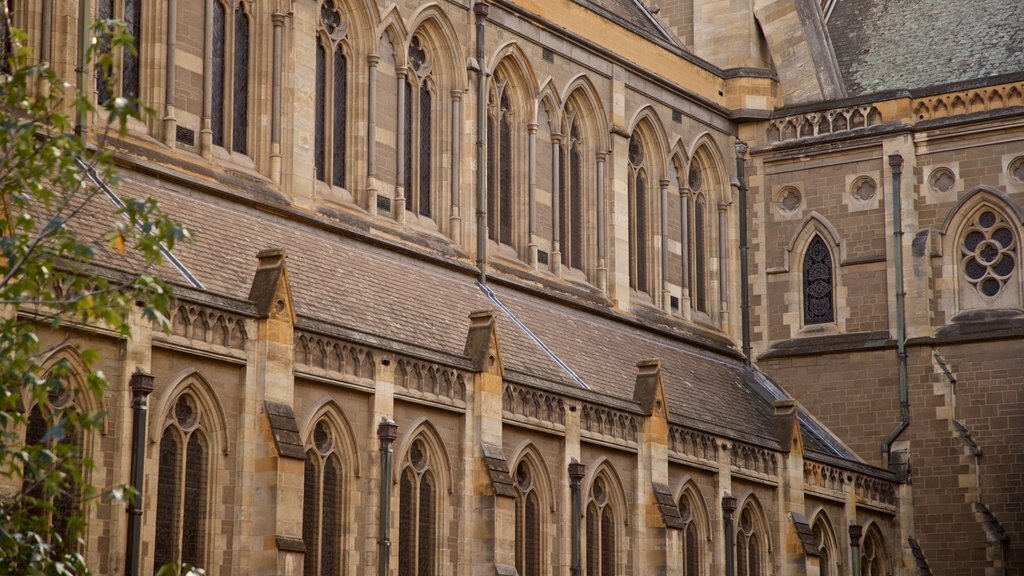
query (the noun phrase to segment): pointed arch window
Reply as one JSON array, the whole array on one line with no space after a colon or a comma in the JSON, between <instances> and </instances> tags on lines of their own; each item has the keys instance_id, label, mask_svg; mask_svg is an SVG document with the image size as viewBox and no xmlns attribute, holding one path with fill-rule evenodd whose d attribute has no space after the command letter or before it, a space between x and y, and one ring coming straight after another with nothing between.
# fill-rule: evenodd
<instances>
[{"instance_id":1,"label":"pointed arch window","mask_svg":"<svg viewBox=\"0 0 1024 576\"><path fill-rule=\"evenodd\" d=\"M835 318L833 300L834 283L832 257L828 248L821 236L816 234L809 243L804 258L803 267L804 323L808 325L834 322Z\"/></svg>"},{"instance_id":2,"label":"pointed arch window","mask_svg":"<svg viewBox=\"0 0 1024 576\"><path fill-rule=\"evenodd\" d=\"M614 514L606 481L603 477L598 477L594 481L586 511L586 576L614 576L616 572L616 545L617 545Z\"/></svg>"},{"instance_id":3,"label":"pointed arch window","mask_svg":"<svg viewBox=\"0 0 1024 576\"><path fill-rule=\"evenodd\" d=\"M156 531L154 558L154 573L163 565L170 563L186 564L199 568L206 567L206 540L208 532L207 514L209 498L210 447L205 428L204 416L194 395L187 390L176 399L164 425L159 446Z\"/></svg>"},{"instance_id":4,"label":"pointed arch window","mask_svg":"<svg viewBox=\"0 0 1024 576\"><path fill-rule=\"evenodd\" d=\"M643 144L637 133L630 138L628 154L629 168L628 178L629 196L629 268L630 287L639 292L649 292L648 267L648 177L646 165L646 156Z\"/></svg>"},{"instance_id":5,"label":"pointed arch window","mask_svg":"<svg viewBox=\"0 0 1024 576\"><path fill-rule=\"evenodd\" d=\"M682 563L683 569L682 576L701 576L703 564L702 550L700 545L702 528L698 523L695 513L696 509L696 503L691 495L684 492L678 501L679 513L684 525L682 533Z\"/></svg>"},{"instance_id":6,"label":"pointed arch window","mask_svg":"<svg viewBox=\"0 0 1024 576\"><path fill-rule=\"evenodd\" d=\"M134 53L130 50L123 50L120 55L120 82L112 82L110 78L102 74L96 74L97 101L102 104L119 95L128 98L138 98L140 94L141 75L140 62L143 32L142 25L142 0L98 0L96 14L98 19L105 20L116 18L123 20L126 25L126 31L133 36ZM111 49L110 40L100 38L99 53L109 53Z\"/></svg>"},{"instance_id":7,"label":"pointed arch window","mask_svg":"<svg viewBox=\"0 0 1024 576\"><path fill-rule=\"evenodd\" d=\"M348 62L343 42L347 34L348 26L342 19L332 0L324 0L321 5L318 30L316 64L315 133L314 144L316 177L320 181L344 188L346 184L346 162Z\"/></svg>"},{"instance_id":8,"label":"pointed arch window","mask_svg":"<svg viewBox=\"0 0 1024 576\"><path fill-rule=\"evenodd\" d=\"M564 141L559 160L560 164L559 171L563 181L559 188L560 200L560 244L562 264L570 268L583 269L584 265L583 258L584 231L583 216L583 164L582 141L579 121L571 111L568 131L568 138Z\"/></svg>"},{"instance_id":9,"label":"pointed arch window","mask_svg":"<svg viewBox=\"0 0 1024 576\"><path fill-rule=\"evenodd\" d=\"M405 123L404 162L404 185L406 210L428 218L433 218L432 187L432 133L434 110L432 88L433 80L431 63L419 37L414 35L407 54L411 72L407 77L404 87L405 93L405 110L403 111Z\"/></svg>"},{"instance_id":10,"label":"pointed arch window","mask_svg":"<svg viewBox=\"0 0 1024 576\"><path fill-rule=\"evenodd\" d=\"M422 440L417 439L412 443L400 480L399 541L399 576L435 576L437 557L436 550L437 512L437 486L430 459Z\"/></svg>"},{"instance_id":11,"label":"pointed arch window","mask_svg":"<svg viewBox=\"0 0 1024 576\"><path fill-rule=\"evenodd\" d=\"M977 212L969 219L959 244L961 276L972 289L986 302L996 300L1017 274L1019 255L1017 238L1013 231L1014 227L1003 215L987 206Z\"/></svg>"},{"instance_id":12,"label":"pointed arch window","mask_svg":"<svg viewBox=\"0 0 1024 576\"><path fill-rule=\"evenodd\" d=\"M515 481L517 496L516 504L515 527L516 553L515 563L519 576L540 576L542 572L541 567L541 514L540 499L534 483L533 473L529 465L524 460L516 467L515 476Z\"/></svg>"},{"instance_id":13,"label":"pointed arch window","mask_svg":"<svg viewBox=\"0 0 1024 576\"><path fill-rule=\"evenodd\" d=\"M66 473L56 486L48 484L55 478L51 474L43 484L32 469L26 469L22 490L33 516L47 518L53 527L53 534L58 538L49 543L63 554L73 554L79 549L79 539L83 536L81 526L71 521L73 517L84 513L81 502L82 497L81 470L73 470L61 467ZM83 439L76 425L80 409L74 402L74 391L67 380L51 375L46 378L63 380L63 386L47 395L46 399L35 404L28 413L24 442L30 454L34 454L33 448L45 448L51 452L62 462L69 458L82 458Z\"/></svg>"},{"instance_id":14,"label":"pointed arch window","mask_svg":"<svg viewBox=\"0 0 1024 576\"><path fill-rule=\"evenodd\" d=\"M837 547L826 517L822 515L814 522L813 533L815 539L820 561L820 576L839 576Z\"/></svg>"},{"instance_id":15,"label":"pointed arch window","mask_svg":"<svg viewBox=\"0 0 1024 576\"><path fill-rule=\"evenodd\" d=\"M762 576L763 571L765 548L762 535L758 533L752 510L748 507L741 513L736 539L737 576Z\"/></svg>"},{"instance_id":16,"label":"pointed arch window","mask_svg":"<svg viewBox=\"0 0 1024 576\"><path fill-rule=\"evenodd\" d=\"M863 540L861 547L861 571L863 576L887 576L889 572L885 549L884 542L876 527L872 526L867 532Z\"/></svg>"},{"instance_id":17,"label":"pointed arch window","mask_svg":"<svg viewBox=\"0 0 1024 576\"><path fill-rule=\"evenodd\" d=\"M489 109L488 138L488 237L493 241L508 245L513 244L513 216L512 145L513 141L512 128L512 109L508 91L508 83L503 80L501 75L496 74Z\"/></svg>"},{"instance_id":18,"label":"pointed arch window","mask_svg":"<svg viewBox=\"0 0 1024 576\"><path fill-rule=\"evenodd\" d=\"M248 154L249 98L251 35L251 18L246 7L247 2L243 0L231 4L221 0L213 0L212 90L211 125L213 143L237 153Z\"/></svg>"},{"instance_id":19,"label":"pointed arch window","mask_svg":"<svg viewBox=\"0 0 1024 576\"><path fill-rule=\"evenodd\" d=\"M338 576L342 569L341 552L344 548L342 515L343 473L341 458L336 448L336 439L326 421L322 420L315 425L306 453L304 476L302 537L306 548L304 564L304 576Z\"/></svg>"}]
</instances>

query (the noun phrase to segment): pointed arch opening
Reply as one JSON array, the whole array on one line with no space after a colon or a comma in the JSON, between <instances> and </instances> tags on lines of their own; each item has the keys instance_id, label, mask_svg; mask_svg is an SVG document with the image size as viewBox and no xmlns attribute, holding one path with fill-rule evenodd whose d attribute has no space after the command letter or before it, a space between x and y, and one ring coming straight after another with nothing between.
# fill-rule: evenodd
<instances>
[{"instance_id":1,"label":"pointed arch opening","mask_svg":"<svg viewBox=\"0 0 1024 576\"><path fill-rule=\"evenodd\" d=\"M679 512L684 525L681 537L682 550L681 555L682 576L708 576L710 568L711 551L708 546L711 530L706 504L697 486L691 481L687 481L679 494L677 501Z\"/></svg>"},{"instance_id":2,"label":"pointed arch opening","mask_svg":"<svg viewBox=\"0 0 1024 576\"><path fill-rule=\"evenodd\" d=\"M768 568L770 564L769 556L771 549L768 527L763 511L754 496L750 496L741 508L736 525L735 545L737 576L764 576L769 574Z\"/></svg>"},{"instance_id":3,"label":"pointed arch opening","mask_svg":"<svg viewBox=\"0 0 1024 576\"><path fill-rule=\"evenodd\" d=\"M834 323L836 318L834 292L835 285L834 274L835 267L832 253L820 234L815 233L811 238L805 250L802 267L803 289L803 320L805 325L823 324Z\"/></svg>"}]
</instances>

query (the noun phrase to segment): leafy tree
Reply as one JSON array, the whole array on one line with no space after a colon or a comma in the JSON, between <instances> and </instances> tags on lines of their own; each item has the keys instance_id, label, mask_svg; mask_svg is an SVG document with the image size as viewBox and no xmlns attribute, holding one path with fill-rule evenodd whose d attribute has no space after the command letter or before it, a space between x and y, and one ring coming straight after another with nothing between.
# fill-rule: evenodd
<instances>
[{"instance_id":1,"label":"leafy tree","mask_svg":"<svg viewBox=\"0 0 1024 576\"><path fill-rule=\"evenodd\" d=\"M80 353L88 372L74 379L68 364L46 365L54 344L44 345L40 330L59 330L70 325L101 326L125 339L130 336L129 314L137 304L155 326L167 330L172 295L167 284L152 273L163 252L189 236L187 230L160 211L153 199L128 199L116 206L104 186L116 186L118 179L106 141L145 112L139 101L118 97L94 106L88 94L74 91L54 70L33 60L25 33L11 29L5 16L0 25L0 275L0 574L89 574L82 555L89 506L95 506L103 492L116 498L131 498L132 490L123 486L98 489L86 485L84 472L92 466L79 447L80 440L100 425L104 415L61 406L66 394L91 394L100 399L108 383L102 373L94 369L95 352ZM120 50L135 50L123 24L101 21L92 28L96 38L89 58L99 78L116 79L113 54ZM88 146L74 131L73 118L80 113L100 127ZM107 228L96 231L97 222Z\"/></svg>"}]
</instances>

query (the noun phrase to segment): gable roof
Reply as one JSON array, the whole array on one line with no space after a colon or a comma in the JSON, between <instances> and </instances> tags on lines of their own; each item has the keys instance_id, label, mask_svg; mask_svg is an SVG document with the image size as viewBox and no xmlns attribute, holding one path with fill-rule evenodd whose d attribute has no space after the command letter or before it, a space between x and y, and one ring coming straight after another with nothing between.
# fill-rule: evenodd
<instances>
[{"instance_id":1,"label":"gable roof","mask_svg":"<svg viewBox=\"0 0 1024 576\"><path fill-rule=\"evenodd\" d=\"M910 90L955 83L1024 71L1024 2L1004 0L974 0L970 2L951 2L947 0L837 0L827 25L847 90L851 96L899 89Z\"/></svg>"},{"instance_id":2,"label":"gable roof","mask_svg":"<svg viewBox=\"0 0 1024 576\"><path fill-rule=\"evenodd\" d=\"M576 3L592 11L617 24L659 44L668 44L679 49L680 44L677 38L665 28L663 24L638 0L572 0Z\"/></svg>"}]
</instances>

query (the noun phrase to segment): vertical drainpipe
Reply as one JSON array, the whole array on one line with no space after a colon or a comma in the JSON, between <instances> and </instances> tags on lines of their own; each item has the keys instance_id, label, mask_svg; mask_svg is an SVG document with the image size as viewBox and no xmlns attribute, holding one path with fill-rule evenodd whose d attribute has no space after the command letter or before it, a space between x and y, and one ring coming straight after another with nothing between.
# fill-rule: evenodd
<instances>
[{"instance_id":1,"label":"vertical drainpipe","mask_svg":"<svg viewBox=\"0 0 1024 576\"><path fill-rule=\"evenodd\" d=\"M733 515L737 507L737 502L736 498L727 493L721 500L721 506L723 515L724 531L725 557L725 576L734 576L735 572L734 538L733 523Z\"/></svg>"},{"instance_id":2,"label":"vertical drainpipe","mask_svg":"<svg viewBox=\"0 0 1024 576\"><path fill-rule=\"evenodd\" d=\"M175 93L175 71L177 16L176 0L167 0L167 26L165 59L166 65L165 73L164 116L162 121L163 141L166 146L172 148L176 147L176 121L174 105Z\"/></svg>"},{"instance_id":3,"label":"vertical drainpipe","mask_svg":"<svg viewBox=\"0 0 1024 576\"><path fill-rule=\"evenodd\" d=\"M137 493L128 507L128 531L126 561L126 576L138 576L141 550L141 520L143 512L143 497L144 466L148 402L147 398L153 390L154 377L137 367L130 379L129 384L132 395L133 421L131 466L130 470L131 484Z\"/></svg>"},{"instance_id":4,"label":"vertical drainpipe","mask_svg":"<svg viewBox=\"0 0 1024 576\"><path fill-rule=\"evenodd\" d=\"M749 146L744 142L738 140L735 144L736 158L736 171L738 183L739 203L740 280L741 284L741 313L742 335L742 349L745 365L749 367L752 361L750 325L749 282L748 257L747 204L747 195L748 189L745 176L745 164L744 159Z\"/></svg>"},{"instance_id":5,"label":"vertical drainpipe","mask_svg":"<svg viewBox=\"0 0 1024 576\"><path fill-rule=\"evenodd\" d=\"M909 425L908 372L907 363L905 327L905 293L903 273L903 259L901 189L901 181L903 158L897 151L888 156L892 174L893 228L893 242L896 289L896 331L899 386L900 420L882 443L881 451L884 465L889 467L891 445L896 439Z\"/></svg>"},{"instance_id":6,"label":"vertical drainpipe","mask_svg":"<svg viewBox=\"0 0 1024 576\"><path fill-rule=\"evenodd\" d=\"M585 475L586 466L573 458L568 467L568 471L570 479L571 503L571 561L570 572L571 576L582 576L581 532L582 500L580 483Z\"/></svg>"},{"instance_id":7,"label":"vertical drainpipe","mask_svg":"<svg viewBox=\"0 0 1024 576\"><path fill-rule=\"evenodd\" d=\"M850 540L852 576L861 576L860 555L859 551L862 532L862 526L855 524L850 524L848 528L849 532Z\"/></svg>"},{"instance_id":8,"label":"vertical drainpipe","mask_svg":"<svg viewBox=\"0 0 1024 576\"><path fill-rule=\"evenodd\" d=\"M91 38L89 34L90 10L90 0L79 0L79 11L78 18L79 28L78 32L79 40L77 70L77 81L79 95L83 98L87 98L87 83L88 79L87 68L87 56ZM86 111L80 106L76 113L76 130L83 144L87 143Z\"/></svg>"},{"instance_id":9,"label":"vertical drainpipe","mask_svg":"<svg viewBox=\"0 0 1024 576\"><path fill-rule=\"evenodd\" d=\"M480 284L486 284L487 266L487 217L486 194L487 171L486 150L486 79L487 75L485 64L485 21L489 12L489 5L483 1L479 1L474 4L474 13L476 17L476 56L478 69L477 74L477 167L477 264L479 271L479 280Z\"/></svg>"},{"instance_id":10,"label":"vertical drainpipe","mask_svg":"<svg viewBox=\"0 0 1024 576\"><path fill-rule=\"evenodd\" d=\"M52 52L52 37L53 5L52 0L43 0L41 10L41 22L40 41L39 56L40 62L51 66Z\"/></svg>"},{"instance_id":11,"label":"vertical drainpipe","mask_svg":"<svg viewBox=\"0 0 1024 576\"><path fill-rule=\"evenodd\" d=\"M390 551L391 547L390 534L392 471L392 445L397 436L398 426L394 421L384 417L378 426L377 435L380 443L381 461L379 519L378 554L377 563L377 576L388 576L390 569Z\"/></svg>"}]
</instances>

